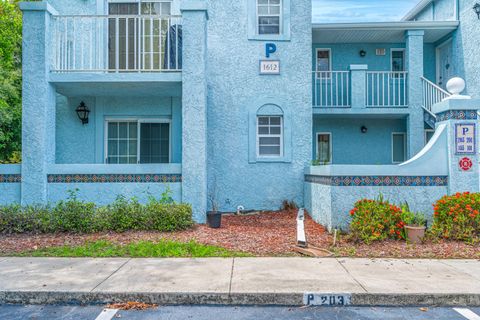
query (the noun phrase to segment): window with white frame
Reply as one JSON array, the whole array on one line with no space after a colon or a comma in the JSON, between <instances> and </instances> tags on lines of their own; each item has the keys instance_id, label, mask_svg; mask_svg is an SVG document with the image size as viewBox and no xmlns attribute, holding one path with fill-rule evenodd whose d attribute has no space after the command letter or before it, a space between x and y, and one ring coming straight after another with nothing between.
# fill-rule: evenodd
<instances>
[{"instance_id":1,"label":"window with white frame","mask_svg":"<svg viewBox=\"0 0 480 320\"><path fill-rule=\"evenodd\" d=\"M108 5L108 13L111 17L108 22L108 34L109 42L108 46L109 60L109 69L129 70L142 69L159 69L161 65L161 60L165 50L163 44L166 36L161 34L162 24L167 22L158 17L171 15L171 1L159 0L160 1L150 0L148 1L132 1L130 2L110 1ZM150 16L139 20L138 15Z\"/></svg>"},{"instance_id":2,"label":"window with white frame","mask_svg":"<svg viewBox=\"0 0 480 320\"><path fill-rule=\"evenodd\" d=\"M170 122L167 120L141 120L107 120L106 125L106 163L113 164L134 164L139 163L143 164L158 163L170 163Z\"/></svg>"},{"instance_id":3,"label":"window with white frame","mask_svg":"<svg viewBox=\"0 0 480 320\"><path fill-rule=\"evenodd\" d=\"M260 157L279 157L283 156L283 116L257 116L257 155Z\"/></svg>"},{"instance_id":4,"label":"window with white frame","mask_svg":"<svg viewBox=\"0 0 480 320\"><path fill-rule=\"evenodd\" d=\"M332 150L331 133L317 133L317 161L321 163L322 164L328 164L332 162Z\"/></svg>"},{"instance_id":5,"label":"window with white frame","mask_svg":"<svg viewBox=\"0 0 480 320\"><path fill-rule=\"evenodd\" d=\"M401 72L405 71L405 49L392 49L391 52L391 71L396 72Z\"/></svg>"},{"instance_id":6,"label":"window with white frame","mask_svg":"<svg viewBox=\"0 0 480 320\"><path fill-rule=\"evenodd\" d=\"M331 49L317 49L316 52L316 68L317 78L329 78L332 69L331 56Z\"/></svg>"},{"instance_id":7,"label":"window with white frame","mask_svg":"<svg viewBox=\"0 0 480 320\"><path fill-rule=\"evenodd\" d=\"M282 9L282 0L257 0L257 12L258 34L261 35L277 35L281 33Z\"/></svg>"},{"instance_id":8,"label":"window with white frame","mask_svg":"<svg viewBox=\"0 0 480 320\"><path fill-rule=\"evenodd\" d=\"M406 161L406 156L407 152L406 147L406 133L392 133L392 162L395 163L401 163L405 161Z\"/></svg>"}]
</instances>

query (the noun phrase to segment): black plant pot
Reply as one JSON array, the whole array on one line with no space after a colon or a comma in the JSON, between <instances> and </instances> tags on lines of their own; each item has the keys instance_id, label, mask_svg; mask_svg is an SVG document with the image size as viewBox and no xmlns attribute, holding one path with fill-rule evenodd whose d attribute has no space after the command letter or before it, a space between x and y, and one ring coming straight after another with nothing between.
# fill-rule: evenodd
<instances>
[{"instance_id":1,"label":"black plant pot","mask_svg":"<svg viewBox=\"0 0 480 320\"><path fill-rule=\"evenodd\" d=\"M220 212L212 211L211 212L207 212L207 223L210 228L220 228L221 226L221 221L222 215Z\"/></svg>"}]
</instances>

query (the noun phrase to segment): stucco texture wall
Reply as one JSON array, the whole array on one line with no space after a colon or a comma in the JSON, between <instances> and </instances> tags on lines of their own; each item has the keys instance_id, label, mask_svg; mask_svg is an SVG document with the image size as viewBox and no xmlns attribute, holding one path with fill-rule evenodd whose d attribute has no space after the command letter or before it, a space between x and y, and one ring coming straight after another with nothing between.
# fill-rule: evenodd
<instances>
[{"instance_id":1,"label":"stucco texture wall","mask_svg":"<svg viewBox=\"0 0 480 320\"><path fill-rule=\"evenodd\" d=\"M400 119L350 118L323 118L315 115L314 120L312 159L316 158L317 139L316 134L322 132L330 132L332 135L332 148L333 164L392 164L392 132L406 132L406 119ZM361 132L361 126L365 126L369 130L365 134Z\"/></svg>"},{"instance_id":2,"label":"stucco texture wall","mask_svg":"<svg viewBox=\"0 0 480 320\"><path fill-rule=\"evenodd\" d=\"M303 206L303 171L311 157L312 99L311 69L311 0L296 0L291 6L291 41L262 41L248 40L247 24L248 10L247 1L227 0L218 1L210 0L208 4L209 10L208 33L208 164L209 195L214 195L221 211L234 211L238 205L243 205L248 209L278 209L283 199L290 199ZM285 148L285 153L291 155L291 161L279 162L249 162L249 113L258 110L265 101L278 105L284 112L292 115L290 125L292 148ZM281 75L259 76L259 59L265 59L265 42L274 42L277 46L277 51L271 58L281 60Z\"/></svg>"},{"instance_id":3,"label":"stucco texture wall","mask_svg":"<svg viewBox=\"0 0 480 320\"><path fill-rule=\"evenodd\" d=\"M56 113L56 164L83 164L104 163L104 152L105 122L106 118L125 119L139 117L149 119L166 119L171 120L171 145L172 163L181 163L181 148L182 144L181 131L181 125L174 125L174 123L181 123L181 102L179 98L151 97L125 97L67 98L57 94ZM84 101L91 111L88 124L82 125L75 111L80 101Z\"/></svg>"}]
</instances>

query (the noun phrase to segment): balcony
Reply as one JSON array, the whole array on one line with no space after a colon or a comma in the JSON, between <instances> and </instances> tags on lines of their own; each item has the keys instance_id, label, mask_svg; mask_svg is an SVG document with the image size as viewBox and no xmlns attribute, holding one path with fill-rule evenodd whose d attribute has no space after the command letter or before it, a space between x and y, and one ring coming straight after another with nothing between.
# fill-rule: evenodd
<instances>
[{"instance_id":1,"label":"balcony","mask_svg":"<svg viewBox=\"0 0 480 320\"><path fill-rule=\"evenodd\" d=\"M146 15L116 15L94 16L74 15L52 16L52 48L49 79L51 83L55 84L58 92L66 96L90 95L95 96L143 96L147 95L166 96L181 96L182 68L182 18L178 16Z\"/></svg>"},{"instance_id":2,"label":"balcony","mask_svg":"<svg viewBox=\"0 0 480 320\"><path fill-rule=\"evenodd\" d=\"M51 71L59 73L71 72L177 72L182 70L182 34L181 17L173 16L118 15L110 15L106 16L53 16L53 58Z\"/></svg>"},{"instance_id":3,"label":"balcony","mask_svg":"<svg viewBox=\"0 0 480 320\"><path fill-rule=\"evenodd\" d=\"M364 69L357 70L353 69L350 71L341 71L313 72L313 108L356 108L360 107L365 108L404 108L408 107L408 72L376 71L367 71ZM361 101L360 106L357 102L352 107L352 101Z\"/></svg>"}]
</instances>

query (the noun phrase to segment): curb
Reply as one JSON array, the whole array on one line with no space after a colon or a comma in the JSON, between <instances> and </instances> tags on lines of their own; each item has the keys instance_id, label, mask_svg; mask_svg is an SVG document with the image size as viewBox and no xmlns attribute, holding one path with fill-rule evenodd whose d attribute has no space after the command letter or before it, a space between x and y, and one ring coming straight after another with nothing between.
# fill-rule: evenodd
<instances>
[{"instance_id":1,"label":"curb","mask_svg":"<svg viewBox=\"0 0 480 320\"><path fill-rule=\"evenodd\" d=\"M0 303L17 304L79 304L83 305L104 304L134 301L162 305L261 305L304 306L304 294L296 293L172 293L116 293L94 292L66 292L26 291L5 291L0 293ZM354 293L351 297L351 306L390 306L394 307L417 306L437 306L454 307L459 306L480 307L480 294L384 294Z\"/></svg>"}]
</instances>

